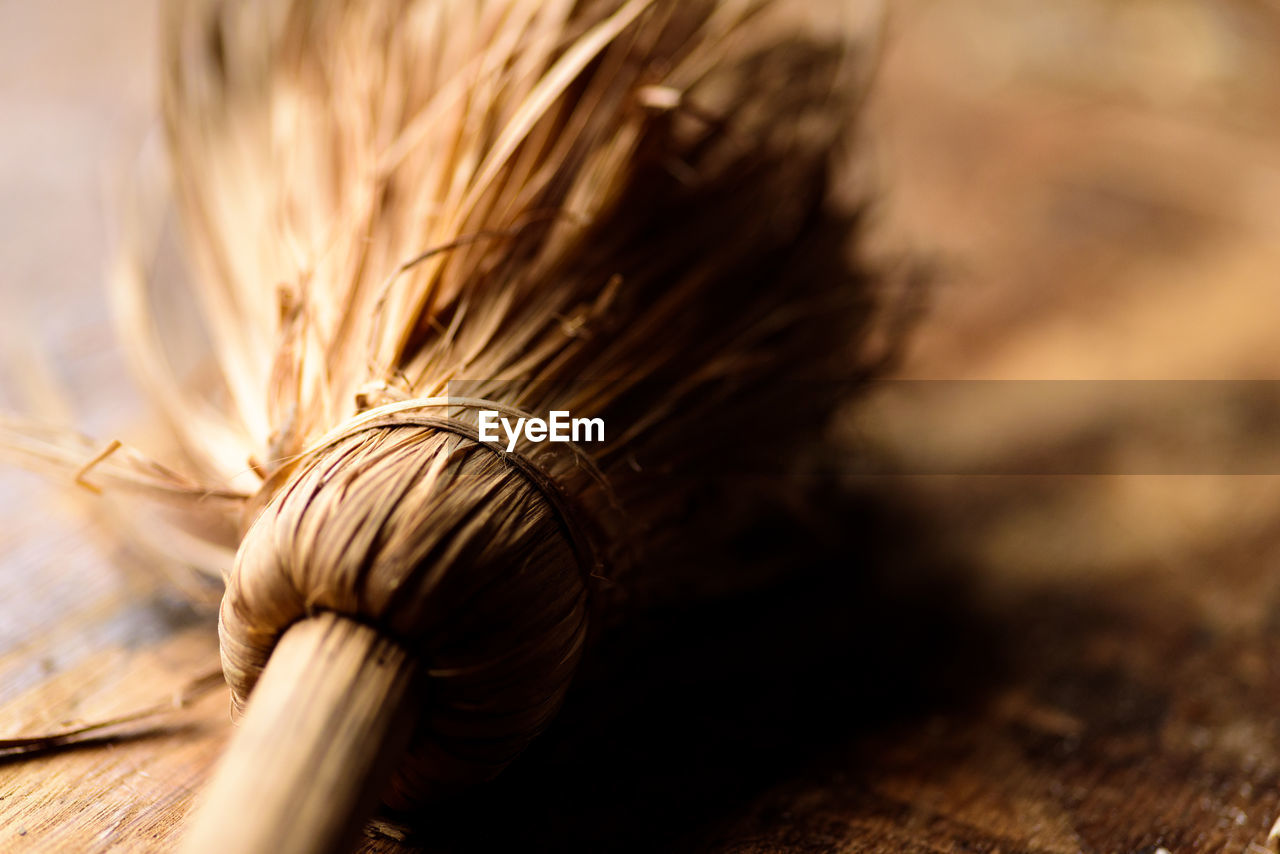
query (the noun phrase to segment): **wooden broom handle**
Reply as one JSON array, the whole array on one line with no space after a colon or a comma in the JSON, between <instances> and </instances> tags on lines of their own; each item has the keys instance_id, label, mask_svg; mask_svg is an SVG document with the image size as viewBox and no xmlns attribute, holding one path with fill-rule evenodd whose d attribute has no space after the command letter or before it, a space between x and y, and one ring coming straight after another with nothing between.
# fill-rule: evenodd
<instances>
[{"instance_id":1,"label":"wooden broom handle","mask_svg":"<svg viewBox=\"0 0 1280 854\"><path fill-rule=\"evenodd\" d=\"M283 635L255 687L242 722L217 769L205 799L185 837L183 851L192 854L332 854L351 850L409 739L417 709L413 686L416 663L408 652L373 629L347 618L327 613L294 624Z\"/></svg>"}]
</instances>

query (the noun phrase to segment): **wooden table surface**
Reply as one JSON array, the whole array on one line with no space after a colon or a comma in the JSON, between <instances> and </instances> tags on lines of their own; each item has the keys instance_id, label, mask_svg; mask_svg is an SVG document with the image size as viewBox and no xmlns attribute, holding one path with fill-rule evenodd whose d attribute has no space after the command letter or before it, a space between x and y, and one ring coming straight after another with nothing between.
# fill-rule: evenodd
<instances>
[{"instance_id":1,"label":"wooden table surface","mask_svg":"<svg viewBox=\"0 0 1280 854\"><path fill-rule=\"evenodd\" d=\"M1245 463L1179 467L1195 436L1141 432L1127 380L1275 380L1280 366L1280 11L1247 0L1069 0L1056 4L913 0L898 8L862 151L879 190L868 248L881 265L927 262L934 274L897 378L1076 382L1068 398L991 408L963 396L897 409L872 392L844 426L873 448L890 448L918 476L846 476L809 527L762 531L752 547L794 553L795 572L777 588L643 614L600 640L555 727L497 783L417 817L412 833L391 822L366 841L368 851L1077 852L1262 852L1280 803L1280 474L1263 463L1276 419L1221 418L1209 424ZM46 369L65 388L78 425L105 438L128 428L138 405L111 337L101 285L118 187L151 130L154 0L0 2L0 406L27 404L26 379ZM163 701L217 662L214 618L106 546L70 509L71 496L28 474L3 471L0 491L0 738L113 716ZM231 728L225 688L162 716L62 750L0 752L0 851L170 850ZM1055 460L1053 475L1024 461Z\"/></svg>"}]
</instances>

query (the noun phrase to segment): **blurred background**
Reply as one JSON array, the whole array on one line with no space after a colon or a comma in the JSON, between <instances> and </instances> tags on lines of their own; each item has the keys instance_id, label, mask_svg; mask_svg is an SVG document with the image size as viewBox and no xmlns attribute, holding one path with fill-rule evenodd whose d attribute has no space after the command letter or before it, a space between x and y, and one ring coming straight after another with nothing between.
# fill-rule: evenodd
<instances>
[{"instance_id":1,"label":"blurred background","mask_svg":"<svg viewBox=\"0 0 1280 854\"><path fill-rule=\"evenodd\" d=\"M636 850L1261 851L1280 806L1280 419L1280 127L1280 7L1266 0L906 0L893 5L857 157L873 198L862 256L898 281L923 282L899 298L917 309L890 376L849 408L835 428L851 459L828 513L849 544L789 591L726 604L717 639L705 636L705 615L662 614L643 641L606 651L613 671L635 679L635 694L604 695L588 681L553 734L493 794L533 849L599 845L630 824ZM0 352L31 367L0 382L0 405L61 411L97 437L128 426L138 409L108 323L103 274L128 178L154 135L155 1L0 0ZM116 576L77 530L36 502L38 480L0 471L0 734L136 705L140 654L173 685L207 654L207 626L169 607L119 618L142 583ZM165 810L182 810L221 741L225 710L216 702L191 720L182 757L157 758L154 743L122 746L95 796L105 805L61 839L135 841L173 832ZM10 791L58 793L48 766L0 765ZM649 734L627 749L581 735L622 723ZM7 834L27 822L31 799L0 799ZM680 706L662 706L649 690L675 678ZM46 377L69 390L69 401L48 400ZM70 780L78 758L58 757Z\"/></svg>"},{"instance_id":2,"label":"blurred background","mask_svg":"<svg viewBox=\"0 0 1280 854\"><path fill-rule=\"evenodd\" d=\"M1273 328L1280 304L1280 144L1280 13L1267 2L995 2L913 3L897 10L870 120L872 170L883 187L876 221L882 241L935 267L924 319L913 332L897 377L915 380L997 380L1014 382L889 387L854 433L892 451L907 471L1134 475L918 485L926 492L942 488L939 513L963 512L965 538L986 564L1077 578L1094 568L1144 560L1167 562L1262 535L1275 527L1275 389L1267 382L1231 385L1189 381L1276 380L1280 344Z\"/></svg>"}]
</instances>

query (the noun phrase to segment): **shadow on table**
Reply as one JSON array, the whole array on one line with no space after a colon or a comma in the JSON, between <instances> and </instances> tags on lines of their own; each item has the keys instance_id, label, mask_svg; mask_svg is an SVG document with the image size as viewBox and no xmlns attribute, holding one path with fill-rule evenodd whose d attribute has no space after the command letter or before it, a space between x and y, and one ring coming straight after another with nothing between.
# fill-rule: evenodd
<instances>
[{"instance_id":1,"label":"shadow on table","mask_svg":"<svg viewBox=\"0 0 1280 854\"><path fill-rule=\"evenodd\" d=\"M846 498L834 513L848 522L837 541L815 549L807 532L784 527L757 535L761 549L795 548L801 566L778 585L714 601L639 613L595 644L561 713L550 731L495 783L412 819L418 843L434 851L542 850L569 851L671 850L748 803L766 788L808 768L856 738L942 711L957 711L981 700L1002 673L1002 644L969 604L962 568L947 565L916 518L866 499Z\"/></svg>"}]
</instances>

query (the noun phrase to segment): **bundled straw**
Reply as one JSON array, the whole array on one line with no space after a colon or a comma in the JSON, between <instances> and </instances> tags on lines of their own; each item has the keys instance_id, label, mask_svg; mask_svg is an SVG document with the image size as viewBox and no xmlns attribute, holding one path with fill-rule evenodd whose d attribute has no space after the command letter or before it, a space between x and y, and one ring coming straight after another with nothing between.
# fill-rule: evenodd
<instances>
[{"instance_id":1,"label":"bundled straw","mask_svg":"<svg viewBox=\"0 0 1280 854\"><path fill-rule=\"evenodd\" d=\"M149 292L145 265L126 258L117 277L118 304L136 372L168 424L182 475L118 450L83 474L89 481L189 503L170 531L184 561L208 567L227 549L220 626L224 672L245 720L190 836L191 851L339 850L379 795L401 807L498 774L555 715L607 588L637 597L650 587L709 587L688 564L661 559L671 543L695 538L714 550L715 477L765 462L783 472L821 426L868 314L843 263L853 211L832 204L830 166L853 122L860 87L840 1L825 20L814 4L687 0L479 0L271 0L259 3L177 0L166 5L163 103L175 195L214 371L183 373L189 340L173 340ZM543 416L553 409L604 420L604 441L574 445L519 441L511 450L478 440L480 411ZM27 450L76 468L86 455L27 429ZM204 544L198 560L178 547L195 538ZM708 564L701 571L731 577L739 568Z\"/></svg>"}]
</instances>

